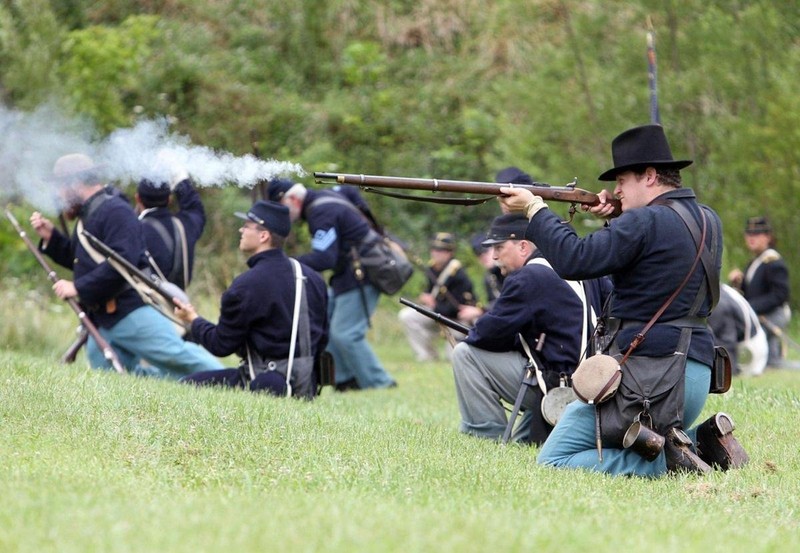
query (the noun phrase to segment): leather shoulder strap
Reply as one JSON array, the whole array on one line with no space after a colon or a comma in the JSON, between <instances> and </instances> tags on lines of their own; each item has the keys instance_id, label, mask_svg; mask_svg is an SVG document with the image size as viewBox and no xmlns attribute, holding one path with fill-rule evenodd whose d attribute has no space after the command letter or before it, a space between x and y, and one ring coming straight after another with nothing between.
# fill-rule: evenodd
<instances>
[{"instance_id":1,"label":"leather shoulder strap","mask_svg":"<svg viewBox=\"0 0 800 553\"><path fill-rule=\"evenodd\" d=\"M720 275L714 261L718 256L721 245L715 224L710 224L711 236L711 244L709 248L701 239L701 232L699 226L685 205L679 202L668 201L661 204L667 206L678 214L690 232L697 248L702 251L701 259L706 279L707 288L711 295L712 307L718 304L720 293ZM706 206L699 206L702 218L709 219ZM695 313L701 305L696 305ZM702 297L697 303L702 304Z\"/></svg>"}]
</instances>

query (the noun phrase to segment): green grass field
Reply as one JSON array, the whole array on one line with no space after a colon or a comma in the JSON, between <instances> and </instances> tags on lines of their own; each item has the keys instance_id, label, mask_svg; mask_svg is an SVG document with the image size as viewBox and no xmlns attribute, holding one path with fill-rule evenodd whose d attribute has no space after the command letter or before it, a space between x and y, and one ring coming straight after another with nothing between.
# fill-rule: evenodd
<instances>
[{"instance_id":1,"label":"green grass field","mask_svg":"<svg viewBox=\"0 0 800 553\"><path fill-rule=\"evenodd\" d=\"M551 469L535 465L536 448L501 445L460 435L450 367L445 363L414 364L393 317L379 313L373 332L377 350L400 385L397 389L337 394L328 389L313 403L264 397L241 392L190 388L176 383L90 371L79 364L63 366L47 348L24 354L6 348L0 355L0 498L0 551L345 551L796 551L800 545L800 371L771 371L759 378L737 381L725 396L710 396L704 416L721 409L731 413L739 425L737 434L751 455L751 463L742 470L702 477L684 476L648 480ZM63 332L58 337L65 347L71 337Z\"/></svg>"}]
</instances>

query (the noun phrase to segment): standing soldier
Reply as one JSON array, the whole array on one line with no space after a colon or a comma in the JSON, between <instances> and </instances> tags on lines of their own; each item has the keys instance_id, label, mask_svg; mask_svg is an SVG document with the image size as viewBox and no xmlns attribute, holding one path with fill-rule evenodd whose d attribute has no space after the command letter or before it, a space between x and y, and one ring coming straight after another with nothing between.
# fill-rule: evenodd
<instances>
[{"instance_id":1,"label":"standing soldier","mask_svg":"<svg viewBox=\"0 0 800 553\"><path fill-rule=\"evenodd\" d=\"M789 297L789 278L787 265L775 248L776 240L769 220L765 217L753 217L748 219L745 231L746 246L754 256L743 272L737 269L731 272L729 279L734 287L739 287L758 316L767 335L769 347L767 365L771 367L780 367L784 357L782 336L789 322L791 314L788 303Z\"/></svg>"},{"instance_id":2,"label":"standing soldier","mask_svg":"<svg viewBox=\"0 0 800 553\"><path fill-rule=\"evenodd\" d=\"M430 242L430 260L426 268L427 286L426 291L419 296L419 301L423 306L451 319L459 319L459 309L466 305L474 305L475 301L472 283L459 260L455 259L456 241L454 234L439 231ZM409 343L416 356L417 362L434 361L439 358L438 345L440 330L437 322L413 309L406 307L399 312L399 317L404 326ZM465 337L459 333L453 340ZM448 358L454 344L450 343Z\"/></svg>"},{"instance_id":3,"label":"standing soldier","mask_svg":"<svg viewBox=\"0 0 800 553\"><path fill-rule=\"evenodd\" d=\"M139 181L135 195L136 209L143 224L144 239L151 266L161 278L175 284L185 290L191 281L193 269L195 246L203 231L206 220L203 204L185 169L174 162L164 170L169 173L154 180L145 177ZM178 202L178 211L173 214L169 207L173 193Z\"/></svg>"}]
</instances>

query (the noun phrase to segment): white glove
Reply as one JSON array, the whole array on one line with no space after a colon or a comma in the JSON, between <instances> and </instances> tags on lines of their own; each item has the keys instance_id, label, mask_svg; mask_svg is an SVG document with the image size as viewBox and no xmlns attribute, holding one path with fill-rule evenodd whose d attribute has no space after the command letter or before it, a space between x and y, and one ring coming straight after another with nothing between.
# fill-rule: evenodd
<instances>
[{"instance_id":1,"label":"white glove","mask_svg":"<svg viewBox=\"0 0 800 553\"><path fill-rule=\"evenodd\" d=\"M542 209L546 209L548 206L543 200L540 196L534 195L532 200L525 206L523 212L526 218L530 221L536 213Z\"/></svg>"}]
</instances>

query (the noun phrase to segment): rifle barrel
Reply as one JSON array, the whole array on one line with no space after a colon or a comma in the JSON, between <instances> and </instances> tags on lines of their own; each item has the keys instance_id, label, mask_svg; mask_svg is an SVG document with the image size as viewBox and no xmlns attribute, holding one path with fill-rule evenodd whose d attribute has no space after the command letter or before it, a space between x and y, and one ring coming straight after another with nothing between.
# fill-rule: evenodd
<instances>
[{"instance_id":1,"label":"rifle barrel","mask_svg":"<svg viewBox=\"0 0 800 553\"><path fill-rule=\"evenodd\" d=\"M401 304L405 305L434 320L435 321L464 334L469 334L470 328L464 325L459 322L444 316L432 310L428 309L405 298L401 297L399 300Z\"/></svg>"},{"instance_id":2,"label":"rifle barrel","mask_svg":"<svg viewBox=\"0 0 800 553\"><path fill-rule=\"evenodd\" d=\"M162 281L156 277L147 274L99 239L84 229L81 233L88 239L92 246L105 256L110 265L129 281L144 302L149 304L185 331L189 331L189 325L176 316L173 312L176 306L175 298L186 304L190 303L188 296L180 287L168 281ZM154 296L141 289L136 283L141 283L159 297ZM122 273L127 273L130 277Z\"/></svg>"},{"instance_id":3,"label":"rifle barrel","mask_svg":"<svg viewBox=\"0 0 800 553\"><path fill-rule=\"evenodd\" d=\"M74 298L66 298L65 300L76 314L81 323L95 340L102 351L105 357L112 365L115 371L121 374L126 372L115 352L108 342L104 339L96 327L91 321L85 312ZM11 223L28 248L48 275L49 280L55 284L59 279L56 273L49 265L38 249L32 242L25 231L8 208L6 208L5 213L7 218Z\"/></svg>"},{"instance_id":4,"label":"rifle barrel","mask_svg":"<svg viewBox=\"0 0 800 553\"><path fill-rule=\"evenodd\" d=\"M145 285L166 300L171 305L175 307L174 298L177 297L186 304L190 302L184 291L175 285L169 285L170 283L155 280L113 249L89 232L84 229L82 232L93 246L108 259L112 260L119 264L131 274L135 276Z\"/></svg>"},{"instance_id":5,"label":"rifle barrel","mask_svg":"<svg viewBox=\"0 0 800 553\"><path fill-rule=\"evenodd\" d=\"M564 186L551 186L545 183L537 182L531 185L523 184L507 184L476 181L466 181L385 176L357 174L314 172L314 176L317 183L328 183L349 184L364 187L389 188L411 190L424 190L434 192L451 192L480 194L503 195L500 189L510 187L527 189L545 199L550 200L591 205L598 205L600 200L598 195L589 191L575 187L574 182Z\"/></svg>"}]
</instances>

